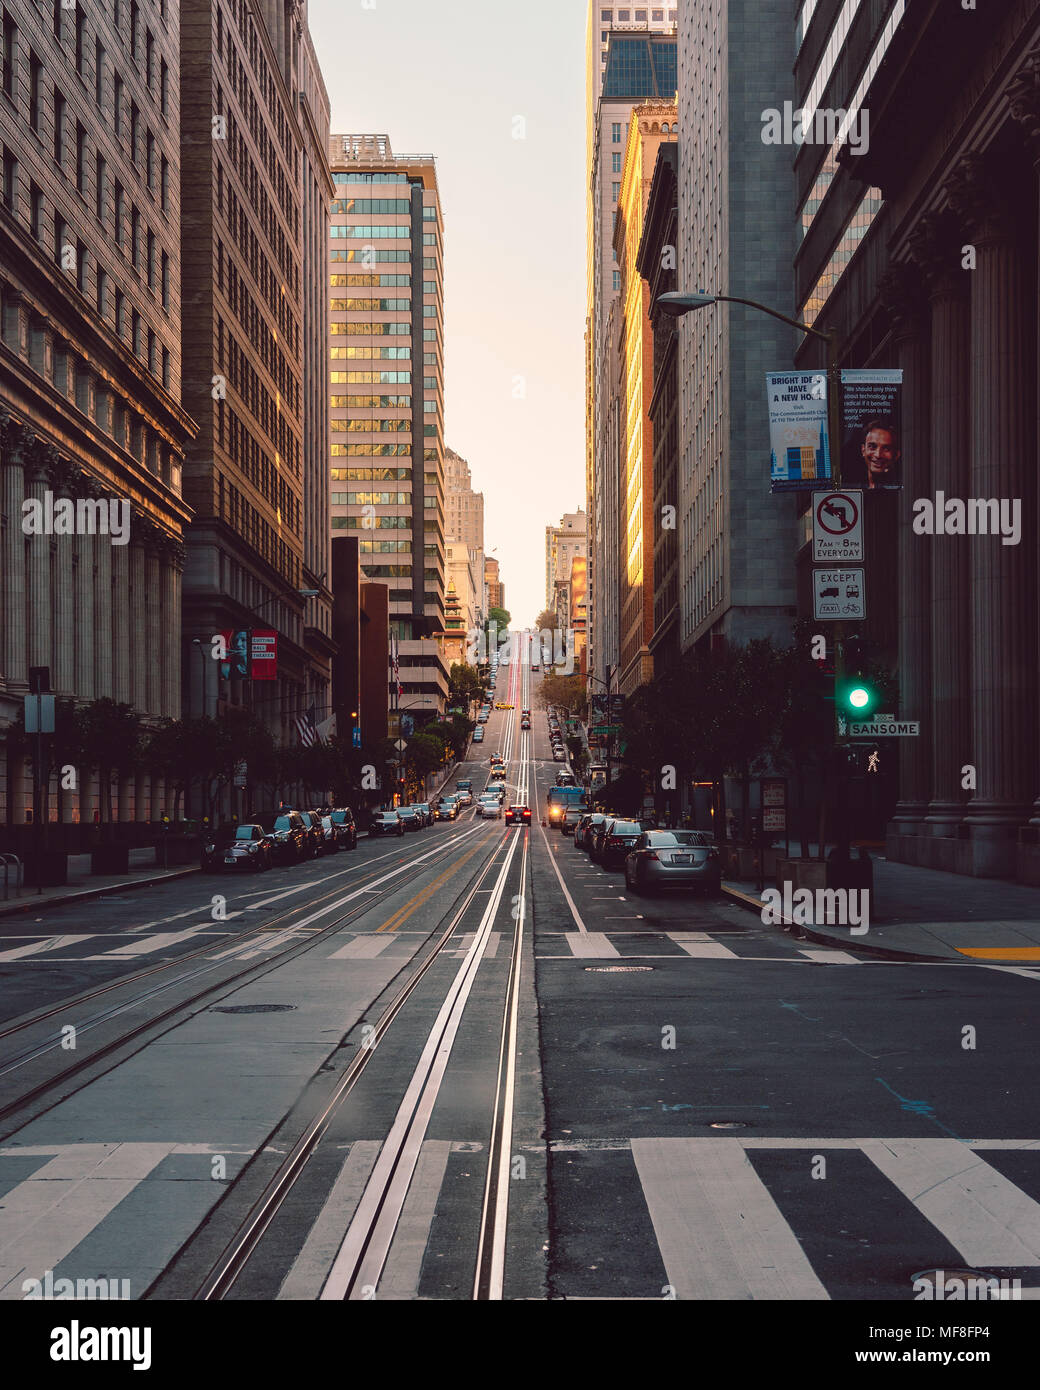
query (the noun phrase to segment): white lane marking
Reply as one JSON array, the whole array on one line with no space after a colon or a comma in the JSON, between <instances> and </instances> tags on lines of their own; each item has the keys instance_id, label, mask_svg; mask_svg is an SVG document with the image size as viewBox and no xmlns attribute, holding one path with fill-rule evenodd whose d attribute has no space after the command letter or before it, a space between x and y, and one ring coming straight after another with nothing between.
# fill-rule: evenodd
<instances>
[{"instance_id":1,"label":"white lane marking","mask_svg":"<svg viewBox=\"0 0 1040 1390\"><path fill-rule=\"evenodd\" d=\"M150 936L102 953L85 958L96 961L132 959L159 951L187 940L200 933L209 933L212 926L212 918L195 926L175 932L157 933Z\"/></svg>"},{"instance_id":2,"label":"white lane marking","mask_svg":"<svg viewBox=\"0 0 1040 1390\"><path fill-rule=\"evenodd\" d=\"M502 932L492 932L489 937L487 946L482 959L492 959L496 957L502 937ZM464 958L471 947L476 933L465 933L460 940L460 946L455 952L455 958Z\"/></svg>"},{"instance_id":3,"label":"white lane marking","mask_svg":"<svg viewBox=\"0 0 1040 1390\"><path fill-rule=\"evenodd\" d=\"M423 1260L453 1142L444 1140L427 1140L423 1143L394 1238L379 1285L379 1300L414 1300L418 1295Z\"/></svg>"},{"instance_id":4,"label":"white lane marking","mask_svg":"<svg viewBox=\"0 0 1040 1390\"><path fill-rule=\"evenodd\" d=\"M343 1301L350 1289L351 1299L365 1299L367 1289L376 1289L408 1189L480 961L500 905L518 839L512 839L496 880L496 893L491 897L472 945L444 999L377 1162L319 1297L323 1301Z\"/></svg>"},{"instance_id":5,"label":"white lane marking","mask_svg":"<svg viewBox=\"0 0 1040 1390\"><path fill-rule=\"evenodd\" d=\"M73 1152L63 1152L5 1195L0 1210L0 1300L22 1300L25 1295L21 1286L24 1278L42 1279L47 1269L53 1270L173 1149L173 1143L134 1143L115 1145L76 1145Z\"/></svg>"},{"instance_id":6,"label":"white lane marking","mask_svg":"<svg viewBox=\"0 0 1040 1390\"><path fill-rule=\"evenodd\" d=\"M669 933L669 938L673 940L689 957L699 959L739 959L736 953L720 943L714 942L688 942Z\"/></svg>"},{"instance_id":7,"label":"white lane marking","mask_svg":"<svg viewBox=\"0 0 1040 1390\"><path fill-rule=\"evenodd\" d=\"M619 957L620 953L604 933L587 932L583 935L576 933L563 933L573 956L577 958L602 959Z\"/></svg>"},{"instance_id":8,"label":"white lane marking","mask_svg":"<svg viewBox=\"0 0 1040 1390\"><path fill-rule=\"evenodd\" d=\"M800 948L799 953L806 958L826 964L860 964L864 962L844 951L836 949L820 949Z\"/></svg>"},{"instance_id":9,"label":"white lane marking","mask_svg":"<svg viewBox=\"0 0 1040 1390\"><path fill-rule=\"evenodd\" d=\"M548 854L548 860L556 876L575 923L577 925L579 934L584 935L588 934L587 929L569 892L557 865L555 857L550 847L544 828L539 823L539 829Z\"/></svg>"},{"instance_id":10,"label":"white lane marking","mask_svg":"<svg viewBox=\"0 0 1040 1390\"><path fill-rule=\"evenodd\" d=\"M344 1221L356 1208L375 1163L381 1146L380 1141L359 1141L352 1144L328 1195L277 1295L278 1300L295 1300L312 1301L316 1299L341 1241Z\"/></svg>"},{"instance_id":11,"label":"white lane marking","mask_svg":"<svg viewBox=\"0 0 1040 1390\"><path fill-rule=\"evenodd\" d=\"M1023 1191L956 1139L937 1138L920 1140L868 1141L861 1145L862 1151L944 1236L969 1265L994 1266L1040 1265L1040 1206Z\"/></svg>"},{"instance_id":12,"label":"white lane marking","mask_svg":"<svg viewBox=\"0 0 1040 1390\"><path fill-rule=\"evenodd\" d=\"M54 951L74 944L78 945L95 938L97 933L86 934L54 936L43 939L27 945L0 952L0 962L19 960L27 957Z\"/></svg>"},{"instance_id":13,"label":"white lane marking","mask_svg":"<svg viewBox=\"0 0 1040 1390\"><path fill-rule=\"evenodd\" d=\"M737 1141L721 1138L632 1139L632 1152L670 1284L679 1299L703 1301L738 1300L829 1300L829 1294L814 1272L795 1235Z\"/></svg>"},{"instance_id":14,"label":"white lane marking","mask_svg":"<svg viewBox=\"0 0 1040 1390\"><path fill-rule=\"evenodd\" d=\"M378 936L371 935L357 937L330 955L328 959L332 960L341 959L367 959L376 957L393 942L393 938L389 935Z\"/></svg>"}]
</instances>

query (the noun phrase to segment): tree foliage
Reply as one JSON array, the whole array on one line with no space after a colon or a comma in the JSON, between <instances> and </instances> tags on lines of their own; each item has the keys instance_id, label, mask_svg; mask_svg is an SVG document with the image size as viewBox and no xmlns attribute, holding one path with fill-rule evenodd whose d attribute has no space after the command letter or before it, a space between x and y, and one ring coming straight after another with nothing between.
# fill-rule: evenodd
<instances>
[{"instance_id":1,"label":"tree foliage","mask_svg":"<svg viewBox=\"0 0 1040 1390\"><path fill-rule=\"evenodd\" d=\"M577 672L567 676L560 676L550 671L546 671L538 688L536 697L541 708L546 708L551 705L561 706L580 719L585 719L587 715L587 698L584 678Z\"/></svg>"}]
</instances>

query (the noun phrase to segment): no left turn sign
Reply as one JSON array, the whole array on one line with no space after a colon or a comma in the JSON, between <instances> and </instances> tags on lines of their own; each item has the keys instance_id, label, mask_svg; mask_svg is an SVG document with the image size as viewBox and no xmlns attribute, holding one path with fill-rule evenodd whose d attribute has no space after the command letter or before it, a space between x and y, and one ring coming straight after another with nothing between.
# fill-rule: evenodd
<instances>
[{"instance_id":1,"label":"no left turn sign","mask_svg":"<svg viewBox=\"0 0 1040 1390\"><path fill-rule=\"evenodd\" d=\"M844 491L817 494L814 500L813 563L851 562L863 560L863 494L861 490Z\"/></svg>"}]
</instances>

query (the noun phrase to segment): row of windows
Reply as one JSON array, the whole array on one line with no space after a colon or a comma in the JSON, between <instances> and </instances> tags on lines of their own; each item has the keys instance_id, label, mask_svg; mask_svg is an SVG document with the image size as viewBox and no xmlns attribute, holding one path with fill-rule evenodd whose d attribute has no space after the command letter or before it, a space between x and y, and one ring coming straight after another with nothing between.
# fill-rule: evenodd
<instances>
[{"instance_id":1,"label":"row of windows","mask_svg":"<svg viewBox=\"0 0 1040 1390\"><path fill-rule=\"evenodd\" d=\"M408 198L342 198L333 201L331 205L332 215L362 215L373 216L382 215L409 214L411 204Z\"/></svg>"},{"instance_id":2,"label":"row of windows","mask_svg":"<svg viewBox=\"0 0 1040 1390\"><path fill-rule=\"evenodd\" d=\"M411 424L410 417L387 419L354 419L347 421L332 421L333 428L332 437L336 438L341 431L374 433L383 432L406 432L410 430Z\"/></svg>"},{"instance_id":3,"label":"row of windows","mask_svg":"<svg viewBox=\"0 0 1040 1390\"><path fill-rule=\"evenodd\" d=\"M333 176L334 181L339 184L368 183L408 183L408 175L404 173L367 173L348 171L334 171Z\"/></svg>"},{"instance_id":4,"label":"row of windows","mask_svg":"<svg viewBox=\"0 0 1040 1390\"><path fill-rule=\"evenodd\" d=\"M411 493L386 491L380 492L370 491L366 492L331 492L331 505L409 505L411 501Z\"/></svg>"},{"instance_id":5,"label":"row of windows","mask_svg":"<svg viewBox=\"0 0 1040 1390\"><path fill-rule=\"evenodd\" d=\"M351 395L336 395L331 397L329 406L333 409L411 409L411 395ZM333 422L339 424L343 422Z\"/></svg>"},{"instance_id":6,"label":"row of windows","mask_svg":"<svg viewBox=\"0 0 1040 1390\"><path fill-rule=\"evenodd\" d=\"M411 541L374 541L361 539L359 543L359 550L363 553L405 553L410 552L412 548ZM353 518L336 518L332 519L332 528L337 529L349 529L348 524Z\"/></svg>"},{"instance_id":7,"label":"row of windows","mask_svg":"<svg viewBox=\"0 0 1040 1390\"><path fill-rule=\"evenodd\" d=\"M330 327L330 336L409 336L411 332L411 322L361 322L357 321L343 322L334 321Z\"/></svg>"},{"instance_id":8,"label":"row of windows","mask_svg":"<svg viewBox=\"0 0 1040 1390\"><path fill-rule=\"evenodd\" d=\"M298 326L282 283L282 276L273 269L270 261L246 214L246 206L236 197L230 177L226 181L222 163L217 164L217 208L224 216L231 237L239 248L283 336L293 341L298 340ZM276 224L270 201L260 189L259 205L253 203L253 209L260 212L263 232L269 244L274 246L284 242L284 235ZM279 260L284 263L284 256L279 254Z\"/></svg>"},{"instance_id":9,"label":"row of windows","mask_svg":"<svg viewBox=\"0 0 1040 1390\"><path fill-rule=\"evenodd\" d=\"M228 455L251 485L256 495L266 498L277 508L281 521L296 535L300 534L300 501L279 469L275 467L270 456L254 436L246 423L225 402L221 402L218 413L218 443L227 449Z\"/></svg>"},{"instance_id":10,"label":"row of windows","mask_svg":"<svg viewBox=\"0 0 1040 1390\"><path fill-rule=\"evenodd\" d=\"M217 516L223 520L285 578L292 587L300 587L300 560L290 545L279 537L277 532L237 488L222 474L217 474Z\"/></svg>"},{"instance_id":11,"label":"row of windows","mask_svg":"<svg viewBox=\"0 0 1040 1390\"><path fill-rule=\"evenodd\" d=\"M410 238L411 234L410 224L390 224L380 225L333 225L330 229L331 238L395 239Z\"/></svg>"},{"instance_id":12,"label":"row of windows","mask_svg":"<svg viewBox=\"0 0 1040 1390\"><path fill-rule=\"evenodd\" d=\"M410 456L412 452L411 443L385 444L353 443L349 444L332 444L331 449L331 455L335 457L371 457Z\"/></svg>"},{"instance_id":13,"label":"row of windows","mask_svg":"<svg viewBox=\"0 0 1040 1390\"><path fill-rule=\"evenodd\" d=\"M411 467L396 467L352 468L331 468L331 482L389 482L410 480L412 476Z\"/></svg>"},{"instance_id":14,"label":"row of windows","mask_svg":"<svg viewBox=\"0 0 1040 1390\"><path fill-rule=\"evenodd\" d=\"M368 312L411 312L411 300L403 298L333 298L330 302L330 312L335 313Z\"/></svg>"},{"instance_id":15,"label":"row of windows","mask_svg":"<svg viewBox=\"0 0 1040 1390\"><path fill-rule=\"evenodd\" d=\"M368 266L380 263L410 263L412 253L407 249L377 249L371 246L366 246L358 249L330 249L329 257L331 262L340 262L355 263Z\"/></svg>"},{"instance_id":16,"label":"row of windows","mask_svg":"<svg viewBox=\"0 0 1040 1390\"><path fill-rule=\"evenodd\" d=\"M411 355L411 349L407 346L345 346L332 346L330 350L330 357L335 360L350 359L408 360Z\"/></svg>"},{"instance_id":17,"label":"row of windows","mask_svg":"<svg viewBox=\"0 0 1040 1390\"><path fill-rule=\"evenodd\" d=\"M616 15L617 23L629 23L631 11L627 9L621 9L614 11L605 8L601 12L601 22L612 23L612 16ZM664 8L652 9L651 16L651 22L659 23L664 22ZM648 13L647 9L635 9L635 22L646 22ZM673 8L668 10L668 21L674 24L677 18L677 10ZM604 33L602 41L606 42L606 37Z\"/></svg>"},{"instance_id":18,"label":"row of windows","mask_svg":"<svg viewBox=\"0 0 1040 1390\"><path fill-rule=\"evenodd\" d=\"M330 373L330 379L333 384L366 384L370 385L383 384L387 385L396 384L411 384L411 371L353 372L334 372Z\"/></svg>"},{"instance_id":19,"label":"row of windows","mask_svg":"<svg viewBox=\"0 0 1040 1390\"><path fill-rule=\"evenodd\" d=\"M291 458L295 456L297 446L286 418L276 404L275 398L252 363L251 359L222 317L217 315L217 362L226 376L228 385L238 394L248 409L254 423L259 424L279 454ZM221 444L223 444L223 425L221 421Z\"/></svg>"},{"instance_id":20,"label":"row of windows","mask_svg":"<svg viewBox=\"0 0 1040 1390\"><path fill-rule=\"evenodd\" d=\"M331 288L366 287L411 287L411 276L407 274L376 274L354 273L352 274L335 274L330 277Z\"/></svg>"},{"instance_id":21,"label":"row of windows","mask_svg":"<svg viewBox=\"0 0 1040 1390\"><path fill-rule=\"evenodd\" d=\"M288 408L298 416L300 412L300 383L276 333L272 329L251 292L245 275L240 273L236 262L226 250L222 240L217 241L217 283L248 337L255 345L263 364L285 399ZM299 329L294 320L295 331L287 346L295 353L299 353ZM291 464L298 473L298 456Z\"/></svg>"},{"instance_id":22,"label":"row of windows","mask_svg":"<svg viewBox=\"0 0 1040 1390\"><path fill-rule=\"evenodd\" d=\"M338 518L340 524L339 529L358 530L368 531L374 529L397 529L409 531L412 529L412 520L410 516L393 515L389 516L361 517L344 517ZM405 548L411 548L409 543Z\"/></svg>"}]
</instances>

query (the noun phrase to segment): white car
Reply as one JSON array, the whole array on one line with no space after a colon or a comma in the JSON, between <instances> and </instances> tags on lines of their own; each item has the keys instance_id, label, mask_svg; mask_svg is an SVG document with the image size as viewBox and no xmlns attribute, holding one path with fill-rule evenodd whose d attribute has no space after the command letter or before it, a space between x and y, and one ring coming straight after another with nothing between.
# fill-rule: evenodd
<instances>
[{"instance_id":1,"label":"white car","mask_svg":"<svg viewBox=\"0 0 1040 1390\"><path fill-rule=\"evenodd\" d=\"M478 813L481 818L501 818L501 804L497 796L493 798L482 798L478 805Z\"/></svg>"}]
</instances>

